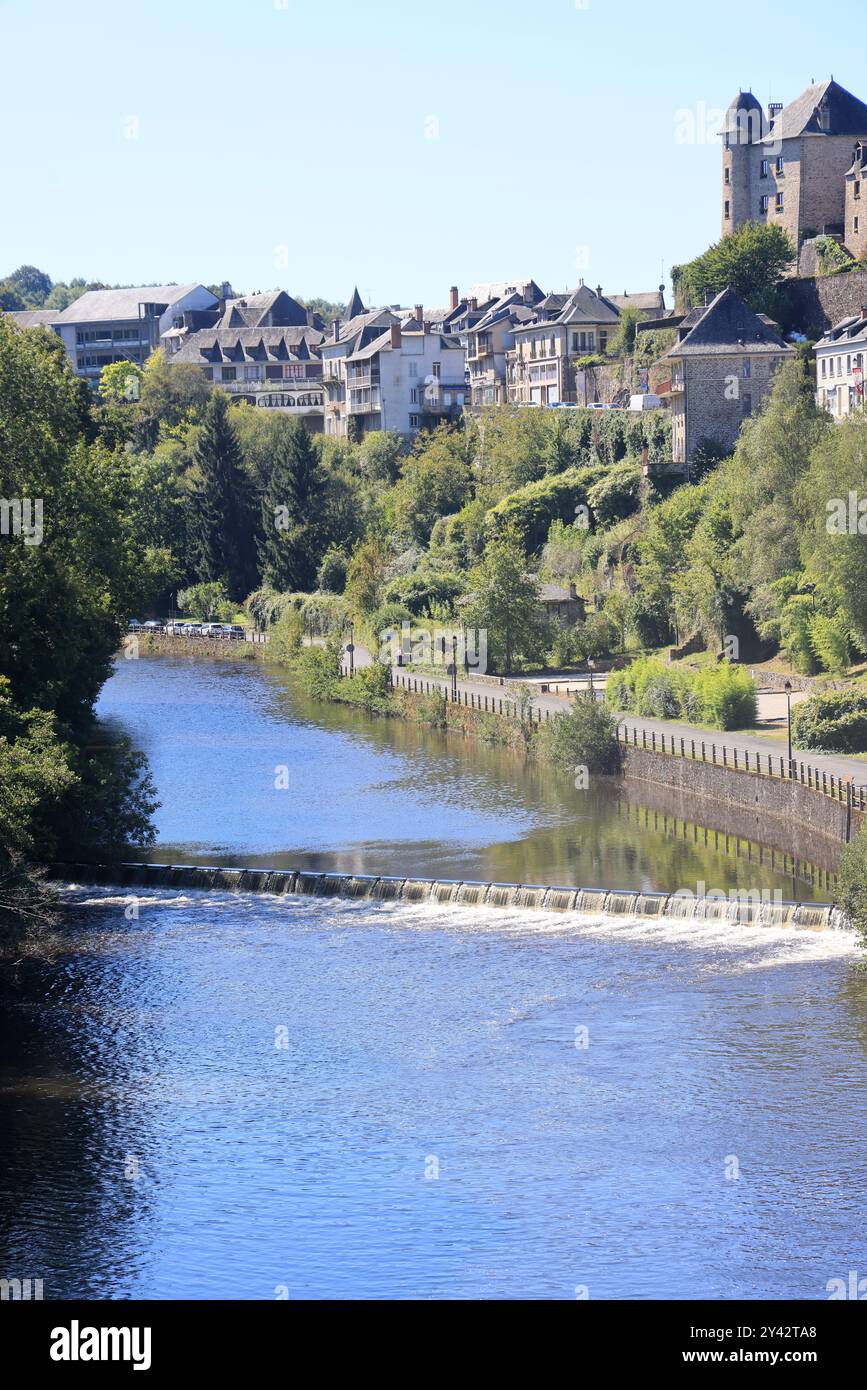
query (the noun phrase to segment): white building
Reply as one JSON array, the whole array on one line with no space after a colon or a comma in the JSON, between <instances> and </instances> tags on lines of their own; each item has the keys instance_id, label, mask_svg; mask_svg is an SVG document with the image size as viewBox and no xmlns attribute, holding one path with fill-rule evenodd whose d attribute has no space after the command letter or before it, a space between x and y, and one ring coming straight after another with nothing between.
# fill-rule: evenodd
<instances>
[{"instance_id":1,"label":"white building","mask_svg":"<svg viewBox=\"0 0 867 1390\"><path fill-rule=\"evenodd\" d=\"M460 415L466 400L464 349L458 340L435 330L416 313L399 315L390 309L366 311L355 293L350 308L356 312L342 325L335 321L331 337L321 343L326 404L325 434L357 439L372 431L391 430L409 439L421 428Z\"/></svg>"},{"instance_id":2,"label":"white building","mask_svg":"<svg viewBox=\"0 0 867 1390\"><path fill-rule=\"evenodd\" d=\"M816 344L817 404L827 410L837 419L841 419L864 406L864 371L867 354L867 307L861 314L846 318L829 330Z\"/></svg>"},{"instance_id":3,"label":"white building","mask_svg":"<svg viewBox=\"0 0 867 1390\"><path fill-rule=\"evenodd\" d=\"M96 382L103 367L117 361L130 361L142 366L152 351L159 346L162 335L180 324L185 311L215 309L218 305L217 297L200 284L190 284L87 291L56 316L53 327L62 339L76 375Z\"/></svg>"}]
</instances>

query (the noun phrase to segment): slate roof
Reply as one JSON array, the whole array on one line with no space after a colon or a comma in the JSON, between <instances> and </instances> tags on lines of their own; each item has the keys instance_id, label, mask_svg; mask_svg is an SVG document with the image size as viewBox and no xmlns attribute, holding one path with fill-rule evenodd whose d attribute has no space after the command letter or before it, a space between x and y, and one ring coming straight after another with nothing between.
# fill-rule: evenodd
<instances>
[{"instance_id":1,"label":"slate roof","mask_svg":"<svg viewBox=\"0 0 867 1390\"><path fill-rule=\"evenodd\" d=\"M57 310L42 310L8 311L3 316L11 320L20 328L31 328L41 326L50 326L57 322L61 311Z\"/></svg>"},{"instance_id":2,"label":"slate roof","mask_svg":"<svg viewBox=\"0 0 867 1390\"><path fill-rule=\"evenodd\" d=\"M192 284L137 287L87 291L69 305L55 320L58 324L136 320L140 317L138 304L174 304L194 290L205 288L197 283Z\"/></svg>"},{"instance_id":3,"label":"slate roof","mask_svg":"<svg viewBox=\"0 0 867 1390\"><path fill-rule=\"evenodd\" d=\"M319 356L319 346L324 335L312 328L296 326L284 327L258 328L226 328L204 329L190 335L179 350L169 358L171 363L194 363L201 366L219 362L303 361Z\"/></svg>"},{"instance_id":4,"label":"slate roof","mask_svg":"<svg viewBox=\"0 0 867 1390\"><path fill-rule=\"evenodd\" d=\"M851 342L864 342L867 337L867 314L860 314L846 317L831 327L815 345L816 350L831 347L839 347Z\"/></svg>"},{"instance_id":5,"label":"slate roof","mask_svg":"<svg viewBox=\"0 0 867 1390\"><path fill-rule=\"evenodd\" d=\"M621 311L625 308L630 307L645 311L664 311L665 307L663 291L657 290L652 292L625 293L621 295L614 295L606 294L604 297L608 303L612 304Z\"/></svg>"},{"instance_id":6,"label":"slate roof","mask_svg":"<svg viewBox=\"0 0 867 1390\"><path fill-rule=\"evenodd\" d=\"M743 355L776 351L788 354L793 351L769 322L753 312L731 288L725 288L708 306L693 310L681 326L681 333L693 314L698 314L695 323L681 340L663 355L667 358L701 357L738 354Z\"/></svg>"},{"instance_id":7,"label":"slate roof","mask_svg":"<svg viewBox=\"0 0 867 1390\"><path fill-rule=\"evenodd\" d=\"M360 296L357 287L355 287L346 310L347 317L347 321L359 316L367 313Z\"/></svg>"},{"instance_id":8,"label":"slate roof","mask_svg":"<svg viewBox=\"0 0 867 1390\"><path fill-rule=\"evenodd\" d=\"M803 135L867 135L867 106L835 81L828 80L809 87L778 114L769 134L765 137L766 141L793 138ZM819 126L818 107L823 101L827 101L830 114L829 128L825 131Z\"/></svg>"},{"instance_id":9,"label":"slate roof","mask_svg":"<svg viewBox=\"0 0 867 1390\"><path fill-rule=\"evenodd\" d=\"M307 310L283 290L279 290L236 298L228 301L223 315L216 326L220 328L238 327L238 328L271 326L276 327L309 326Z\"/></svg>"},{"instance_id":10,"label":"slate roof","mask_svg":"<svg viewBox=\"0 0 867 1390\"><path fill-rule=\"evenodd\" d=\"M531 323L517 327L516 332L526 331L532 328L543 326L583 324L600 324L617 325L619 313L616 307L604 297L600 297L586 285L580 285L569 293L560 312L553 317L549 309L547 318L534 317ZM559 300L564 296L548 296L547 300ZM536 307L542 311L545 302Z\"/></svg>"}]
</instances>

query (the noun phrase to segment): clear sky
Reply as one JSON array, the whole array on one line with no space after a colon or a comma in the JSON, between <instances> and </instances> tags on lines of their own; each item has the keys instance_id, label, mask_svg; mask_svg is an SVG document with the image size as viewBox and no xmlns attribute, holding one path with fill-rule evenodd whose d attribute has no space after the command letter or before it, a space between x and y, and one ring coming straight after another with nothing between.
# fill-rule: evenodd
<instances>
[{"instance_id":1,"label":"clear sky","mask_svg":"<svg viewBox=\"0 0 867 1390\"><path fill-rule=\"evenodd\" d=\"M611 293L654 288L673 264L693 257L719 236L720 154L712 117L743 86L762 100L790 101L812 81L831 76L867 99L857 44L811 0L445 0L0 0L0 112L2 119L0 278L25 261L64 281L75 275L108 282L229 281L246 292L276 288L345 301L356 281L367 303L446 304L449 285L532 276L547 291L586 281Z\"/></svg>"}]
</instances>

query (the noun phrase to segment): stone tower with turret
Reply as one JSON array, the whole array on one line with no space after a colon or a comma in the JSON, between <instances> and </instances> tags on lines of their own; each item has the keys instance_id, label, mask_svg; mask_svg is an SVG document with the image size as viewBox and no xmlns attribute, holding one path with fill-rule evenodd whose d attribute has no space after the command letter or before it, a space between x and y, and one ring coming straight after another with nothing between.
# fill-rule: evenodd
<instances>
[{"instance_id":1,"label":"stone tower with turret","mask_svg":"<svg viewBox=\"0 0 867 1390\"><path fill-rule=\"evenodd\" d=\"M761 105L751 92L741 91L728 108L721 133L723 141L722 176L722 236L727 235L744 222L756 216L752 206L752 182L753 146L761 142L766 130L764 113Z\"/></svg>"}]
</instances>

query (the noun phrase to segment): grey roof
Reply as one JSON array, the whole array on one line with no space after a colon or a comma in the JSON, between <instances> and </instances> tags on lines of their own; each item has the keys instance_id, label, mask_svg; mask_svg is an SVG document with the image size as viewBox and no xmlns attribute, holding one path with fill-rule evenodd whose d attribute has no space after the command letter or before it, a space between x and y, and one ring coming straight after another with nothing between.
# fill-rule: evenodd
<instances>
[{"instance_id":1,"label":"grey roof","mask_svg":"<svg viewBox=\"0 0 867 1390\"><path fill-rule=\"evenodd\" d=\"M731 288L727 288L716 296L709 306L699 309L696 321L683 339L663 355L668 358L700 357L707 356L765 354L771 352L790 353L794 350L783 341L778 332L765 320L753 312ZM682 331L697 310L693 310L681 326Z\"/></svg>"},{"instance_id":2,"label":"grey roof","mask_svg":"<svg viewBox=\"0 0 867 1390\"><path fill-rule=\"evenodd\" d=\"M317 330L298 326L284 327L278 326L259 328L210 328L191 333L178 351L169 358L171 363L195 363L202 366L212 363L250 361L300 361L319 356L319 347L324 335Z\"/></svg>"},{"instance_id":3,"label":"grey roof","mask_svg":"<svg viewBox=\"0 0 867 1390\"><path fill-rule=\"evenodd\" d=\"M516 292L523 298L525 294L529 292L533 302L537 302L543 298L543 293L534 280L530 279L517 279L497 282L482 282L471 287L466 297L469 300L475 298L480 305L484 302L492 302L500 299L509 294Z\"/></svg>"},{"instance_id":4,"label":"grey roof","mask_svg":"<svg viewBox=\"0 0 867 1390\"><path fill-rule=\"evenodd\" d=\"M349 344L354 344L359 334L369 327L378 327L383 328L400 321L397 315L388 309L373 309L365 312L342 323L340 327L337 343L344 345ZM336 343L332 335L327 335L324 346L332 346ZM350 346L350 352L354 349Z\"/></svg>"},{"instance_id":5,"label":"grey roof","mask_svg":"<svg viewBox=\"0 0 867 1390\"><path fill-rule=\"evenodd\" d=\"M840 347L851 342L863 342L867 336L867 315L861 314L846 317L831 327L815 345L816 349L832 347Z\"/></svg>"},{"instance_id":6,"label":"grey roof","mask_svg":"<svg viewBox=\"0 0 867 1390\"><path fill-rule=\"evenodd\" d=\"M516 332L528 331L533 328L557 325L590 324L604 324L613 325L618 322L619 312L614 304L604 297L600 297L586 285L581 284L569 294L560 312L556 316L550 315L543 319L537 317L529 324L516 326ZM547 296L549 300L562 298L562 296ZM543 309L545 300L537 308Z\"/></svg>"},{"instance_id":7,"label":"grey roof","mask_svg":"<svg viewBox=\"0 0 867 1390\"><path fill-rule=\"evenodd\" d=\"M357 287L355 287L346 310L347 320L363 315L367 312L359 294Z\"/></svg>"},{"instance_id":8,"label":"grey roof","mask_svg":"<svg viewBox=\"0 0 867 1390\"><path fill-rule=\"evenodd\" d=\"M50 326L57 322L61 312L60 310L43 310L9 311L3 316L11 320L20 328L31 328L41 326Z\"/></svg>"},{"instance_id":9,"label":"grey roof","mask_svg":"<svg viewBox=\"0 0 867 1390\"><path fill-rule=\"evenodd\" d=\"M542 602L584 602L579 597L563 587L549 583L541 583L538 589L539 597Z\"/></svg>"},{"instance_id":10,"label":"grey roof","mask_svg":"<svg viewBox=\"0 0 867 1390\"><path fill-rule=\"evenodd\" d=\"M621 295L614 295L608 294L604 296L608 303L612 304L621 311L625 308L630 307L644 311L665 311L664 290L659 289L651 292L625 293Z\"/></svg>"},{"instance_id":11,"label":"grey roof","mask_svg":"<svg viewBox=\"0 0 867 1390\"><path fill-rule=\"evenodd\" d=\"M310 325L307 310L285 291L279 290L229 300L218 327L222 328L237 327L297 327Z\"/></svg>"},{"instance_id":12,"label":"grey roof","mask_svg":"<svg viewBox=\"0 0 867 1390\"><path fill-rule=\"evenodd\" d=\"M829 80L811 86L779 113L766 139L771 140L794 138L803 135L867 135L867 106L835 81ZM818 109L822 103L827 103L829 110L828 130L824 130L819 126Z\"/></svg>"},{"instance_id":13,"label":"grey roof","mask_svg":"<svg viewBox=\"0 0 867 1390\"><path fill-rule=\"evenodd\" d=\"M172 305L193 291L205 288L197 283L182 285L171 285L136 287L87 291L69 305L57 318L58 324L135 320L140 317L139 304L159 304ZM213 303L217 303L216 297L212 295Z\"/></svg>"}]
</instances>

